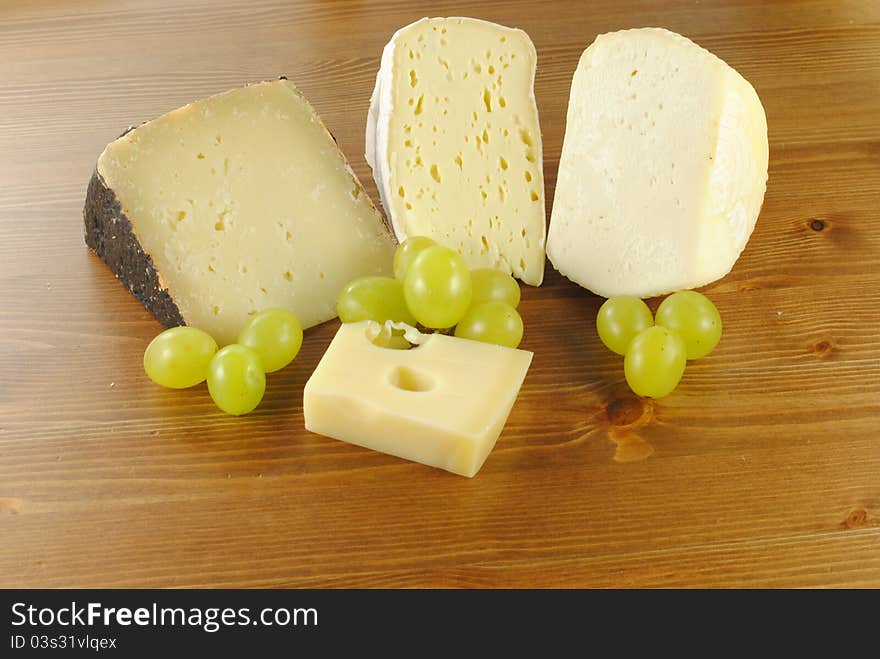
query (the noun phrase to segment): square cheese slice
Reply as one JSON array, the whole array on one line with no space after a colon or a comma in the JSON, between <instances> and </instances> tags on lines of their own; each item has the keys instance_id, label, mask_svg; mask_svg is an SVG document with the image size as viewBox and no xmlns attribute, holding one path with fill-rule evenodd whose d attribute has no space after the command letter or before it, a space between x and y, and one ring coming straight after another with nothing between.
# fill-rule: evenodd
<instances>
[{"instance_id":1,"label":"square cheese slice","mask_svg":"<svg viewBox=\"0 0 880 659\"><path fill-rule=\"evenodd\" d=\"M682 36L656 27L601 34L583 54L573 77L547 246L548 258L563 275L601 296L628 295L647 297L705 285L728 274L744 248L754 228L763 201L768 171L767 125L763 107L753 87L724 61Z\"/></svg>"},{"instance_id":2,"label":"square cheese slice","mask_svg":"<svg viewBox=\"0 0 880 659\"><path fill-rule=\"evenodd\" d=\"M420 343L408 351L384 347L379 324L369 321L342 325L304 388L305 427L310 431L469 477L476 474L495 444L508 417L532 359L531 352L437 334L423 335L410 328L406 338Z\"/></svg>"},{"instance_id":3,"label":"square cheese slice","mask_svg":"<svg viewBox=\"0 0 880 659\"><path fill-rule=\"evenodd\" d=\"M305 328L335 317L337 295L350 280L363 275L389 273L395 244L392 236L314 109L290 81L280 79L229 91L180 108L135 128L107 146L101 155L89 187L85 210L86 241L145 305L165 325L191 324L208 332L221 344L233 342L249 315L268 307L285 307L296 313Z\"/></svg>"},{"instance_id":4,"label":"square cheese slice","mask_svg":"<svg viewBox=\"0 0 880 659\"><path fill-rule=\"evenodd\" d=\"M366 131L366 156L394 231L400 242L409 236L424 235L459 251L471 268L490 267L509 273L531 285L542 283L545 259L545 210L541 136L534 90L537 55L526 32L471 18L425 18L398 30L384 49L369 112Z\"/></svg>"}]
</instances>

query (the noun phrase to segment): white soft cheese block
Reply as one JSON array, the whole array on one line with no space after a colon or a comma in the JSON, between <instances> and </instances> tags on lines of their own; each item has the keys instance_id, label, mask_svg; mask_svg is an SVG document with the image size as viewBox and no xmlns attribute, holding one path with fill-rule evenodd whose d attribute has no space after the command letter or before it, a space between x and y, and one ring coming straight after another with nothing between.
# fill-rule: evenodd
<instances>
[{"instance_id":1,"label":"white soft cheese block","mask_svg":"<svg viewBox=\"0 0 880 659\"><path fill-rule=\"evenodd\" d=\"M646 297L705 285L728 274L752 234L762 203L767 179L768 143L765 113L755 90L743 77L717 57L682 36L663 29L645 28L600 35L581 57L572 81L566 128L551 216L547 250L551 263L567 278L604 297L623 294Z\"/></svg>"},{"instance_id":2,"label":"white soft cheese block","mask_svg":"<svg viewBox=\"0 0 880 659\"><path fill-rule=\"evenodd\" d=\"M414 235L428 236L440 243L458 250L472 268L489 267L510 273L528 284L539 285L543 278L545 255L545 211L541 135L533 86L536 68L536 51L526 32L471 18L425 18L398 30L384 49L369 112L366 133L366 159L372 168L384 207L399 241Z\"/></svg>"},{"instance_id":3,"label":"white soft cheese block","mask_svg":"<svg viewBox=\"0 0 880 659\"><path fill-rule=\"evenodd\" d=\"M419 345L407 351L386 347L391 332L370 320L341 326L304 389L304 412L306 428L310 431L469 477L477 473L495 444L508 417L532 359L531 352L437 334L420 334L410 327L406 338Z\"/></svg>"},{"instance_id":4,"label":"white soft cheese block","mask_svg":"<svg viewBox=\"0 0 880 659\"><path fill-rule=\"evenodd\" d=\"M310 104L291 82L283 79L237 89L195 102L141 125L110 144L100 156L96 172L115 195L141 249L152 259L162 288L167 291L185 323L209 331L220 344L233 342L249 315L267 307L284 307L296 312L305 328L335 317L337 295L350 280L363 275L390 273L395 241L335 143Z\"/></svg>"}]
</instances>

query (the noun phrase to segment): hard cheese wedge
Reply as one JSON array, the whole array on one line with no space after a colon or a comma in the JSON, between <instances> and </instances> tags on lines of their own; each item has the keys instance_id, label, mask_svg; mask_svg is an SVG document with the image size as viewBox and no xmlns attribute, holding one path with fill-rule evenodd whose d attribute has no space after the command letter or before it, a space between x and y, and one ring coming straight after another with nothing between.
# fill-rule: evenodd
<instances>
[{"instance_id":1,"label":"hard cheese wedge","mask_svg":"<svg viewBox=\"0 0 880 659\"><path fill-rule=\"evenodd\" d=\"M767 179L768 153L767 124L761 103L750 83L720 59L680 35L661 29L649 28L602 34L583 54L574 75L548 239L548 256L556 268L571 280L603 296L626 294L644 297L705 285L727 274L748 242L761 207Z\"/></svg>"},{"instance_id":2,"label":"hard cheese wedge","mask_svg":"<svg viewBox=\"0 0 880 659\"><path fill-rule=\"evenodd\" d=\"M398 240L420 234L461 252L471 268L490 267L508 272L532 285L539 285L544 275L545 216L541 137L533 86L536 67L535 47L524 31L470 18L424 18L397 31L384 49L369 112L366 133L366 156Z\"/></svg>"},{"instance_id":3,"label":"hard cheese wedge","mask_svg":"<svg viewBox=\"0 0 880 659\"><path fill-rule=\"evenodd\" d=\"M422 335L410 328L406 337L421 344L408 351L382 347L379 324L370 321L342 325L305 387L304 394L305 426L310 431L470 477L475 475L492 449L506 421L531 362L532 353L438 334Z\"/></svg>"},{"instance_id":4,"label":"hard cheese wedge","mask_svg":"<svg viewBox=\"0 0 880 659\"><path fill-rule=\"evenodd\" d=\"M394 247L392 236L314 110L292 83L284 79L234 90L182 107L132 130L109 145L100 156L89 188L85 209L86 241L144 304L165 325L189 324L210 332L220 344L233 342L248 316L266 307L284 307L296 312L305 328L335 317L336 297L347 282L361 275L389 273Z\"/></svg>"}]
</instances>

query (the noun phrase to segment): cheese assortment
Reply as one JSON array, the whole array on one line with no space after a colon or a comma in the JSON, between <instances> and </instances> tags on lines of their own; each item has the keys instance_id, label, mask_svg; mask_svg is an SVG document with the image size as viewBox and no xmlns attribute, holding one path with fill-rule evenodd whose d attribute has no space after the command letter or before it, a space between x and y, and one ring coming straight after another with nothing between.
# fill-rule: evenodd
<instances>
[{"instance_id":1,"label":"cheese assortment","mask_svg":"<svg viewBox=\"0 0 880 659\"><path fill-rule=\"evenodd\" d=\"M312 106L287 79L258 83L192 103L127 132L104 149L90 182L84 212L86 242L158 320L172 328L157 336L144 353L144 370L159 385L180 389L206 382L213 401L227 414L246 414L260 405L268 374L283 368L298 355L305 329L338 315L343 322L303 390L304 425L311 431L469 477L477 474L502 431L532 360L532 353L517 348L523 336L519 283L541 285L545 258L545 215L541 135L534 93L536 50L524 31L470 18L426 18L397 30L383 51L367 120L366 155L388 217L386 226ZM730 271L753 231L766 187L768 158L767 125L761 102L750 84L723 61L680 35L656 27L603 34L583 53L573 78L546 254L563 276L609 299L600 309L596 326L602 343L624 357L625 379L637 395L659 398L674 390L688 361L711 353L721 336L721 315L707 298L688 289L712 282ZM674 291L654 314L640 298Z\"/></svg>"},{"instance_id":2,"label":"cheese assortment","mask_svg":"<svg viewBox=\"0 0 880 659\"><path fill-rule=\"evenodd\" d=\"M460 252L470 268L492 268L511 274L529 284L541 284L545 259L545 211L541 135L533 87L536 68L536 51L526 32L471 18L426 18L398 30L384 48L367 119L366 152L388 219L399 242L410 236L424 236Z\"/></svg>"},{"instance_id":3,"label":"cheese assortment","mask_svg":"<svg viewBox=\"0 0 880 659\"><path fill-rule=\"evenodd\" d=\"M532 359L532 352L437 334L422 334L401 324L388 323L383 326L368 320L341 326L304 389L303 406L306 428L310 431L469 477L475 475L492 449L506 421ZM407 340L417 345L409 351L385 347L390 340L392 328L404 328Z\"/></svg>"},{"instance_id":4,"label":"cheese assortment","mask_svg":"<svg viewBox=\"0 0 880 659\"><path fill-rule=\"evenodd\" d=\"M356 276L389 273L395 241L313 108L291 82L281 79L226 92L188 105L139 126L108 145L100 157L89 188L85 209L86 242L164 325L193 325L208 332L221 345L233 342L245 321L261 309L272 307L290 308L307 328L335 317L336 298L344 285Z\"/></svg>"},{"instance_id":5,"label":"cheese assortment","mask_svg":"<svg viewBox=\"0 0 880 659\"><path fill-rule=\"evenodd\" d=\"M768 172L768 139L764 109L753 87L729 65L682 36L656 27L601 34L582 55L573 78L547 246L548 258L565 277L602 296L628 295L647 297L705 285L728 274L753 231L763 199Z\"/></svg>"}]
</instances>

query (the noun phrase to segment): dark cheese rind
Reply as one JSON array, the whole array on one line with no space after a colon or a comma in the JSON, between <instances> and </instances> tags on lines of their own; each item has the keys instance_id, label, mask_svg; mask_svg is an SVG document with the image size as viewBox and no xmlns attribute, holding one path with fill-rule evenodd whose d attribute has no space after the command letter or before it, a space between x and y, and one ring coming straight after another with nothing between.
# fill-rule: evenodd
<instances>
[{"instance_id":1,"label":"dark cheese rind","mask_svg":"<svg viewBox=\"0 0 880 659\"><path fill-rule=\"evenodd\" d=\"M306 330L335 316L338 293L350 280L366 275L384 275L390 271L394 245L377 211L312 106L292 83L283 80L257 83L211 96L168 112L109 144L98 158L84 210L87 243L155 317L166 325L191 325L207 331L221 345L234 343L244 323L261 308L284 307L294 311Z\"/></svg>"},{"instance_id":2,"label":"dark cheese rind","mask_svg":"<svg viewBox=\"0 0 880 659\"><path fill-rule=\"evenodd\" d=\"M166 289L161 287L159 275L150 256L142 248L113 190L108 187L96 169L89 183L84 208L85 242L100 258L106 262L117 277L157 320L167 327L185 325L182 315Z\"/></svg>"}]
</instances>

